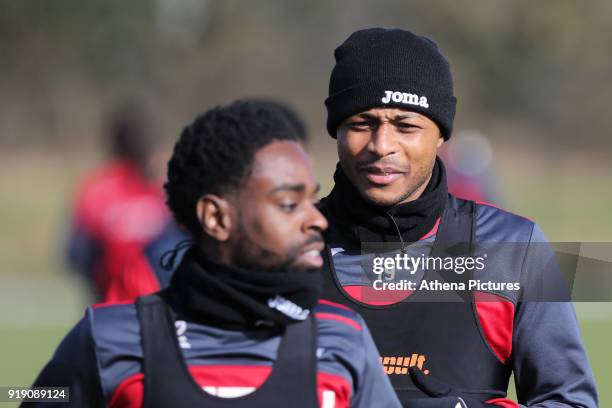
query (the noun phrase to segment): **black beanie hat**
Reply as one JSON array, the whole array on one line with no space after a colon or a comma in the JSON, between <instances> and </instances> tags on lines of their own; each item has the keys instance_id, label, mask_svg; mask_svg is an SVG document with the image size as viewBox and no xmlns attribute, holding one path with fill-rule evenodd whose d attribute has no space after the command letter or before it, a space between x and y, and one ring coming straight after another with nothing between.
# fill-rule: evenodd
<instances>
[{"instance_id":1,"label":"black beanie hat","mask_svg":"<svg viewBox=\"0 0 612 408\"><path fill-rule=\"evenodd\" d=\"M335 138L338 125L348 117L374 107L391 107L404 108L425 115L437 124L446 141L451 135L455 111L456 99L453 94L453 84L449 64L433 41L425 37L416 35L408 31L399 29L370 28L355 32L334 51L336 64L331 74L329 86L329 95L325 102L328 111L327 128L330 135Z\"/></svg>"}]
</instances>

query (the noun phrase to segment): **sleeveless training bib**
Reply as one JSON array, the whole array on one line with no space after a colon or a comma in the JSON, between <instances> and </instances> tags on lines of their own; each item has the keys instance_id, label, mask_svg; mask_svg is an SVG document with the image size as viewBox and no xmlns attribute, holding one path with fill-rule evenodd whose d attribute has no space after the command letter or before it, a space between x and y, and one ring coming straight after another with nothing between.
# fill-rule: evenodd
<instances>
[{"instance_id":1,"label":"sleeveless training bib","mask_svg":"<svg viewBox=\"0 0 612 408\"><path fill-rule=\"evenodd\" d=\"M449 384L455 389L476 399L483 401L498 397L505 397L510 374L510 369L496 357L486 341L478 323L472 291L432 292L415 291L404 300L384 306L373 306L359 301L343 289L336 275L331 250L327 247L324 270L325 283L323 298L347 305L357 311L365 320L379 350L384 367L402 403L409 399L428 397L411 382L407 367L418 366L425 373ZM430 256L466 256L470 255L474 234L474 202L458 200L451 196L447 203ZM424 272L423 279L450 282L462 282L466 285L472 274L468 271L458 274L453 271L429 270Z\"/></svg>"},{"instance_id":2,"label":"sleeveless training bib","mask_svg":"<svg viewBox=\"0 0 612 408\"><path fill-rule=\"evenodd\" d=\"M270 375L262 385L250 394L235 398L220 398L207 393L197 384L190 374L178 344L175 327L170 308L158 294L138 298L137 305L140 324L143 351L144 397L143 407L152 408L184 407L239 408L247 407L262 408L285 406L304 408L318 408L316 376L317 371L316 354L316 326L312 316L302 322L287 325L277 353L277 357Z\"/></svg>"}]
</instances>

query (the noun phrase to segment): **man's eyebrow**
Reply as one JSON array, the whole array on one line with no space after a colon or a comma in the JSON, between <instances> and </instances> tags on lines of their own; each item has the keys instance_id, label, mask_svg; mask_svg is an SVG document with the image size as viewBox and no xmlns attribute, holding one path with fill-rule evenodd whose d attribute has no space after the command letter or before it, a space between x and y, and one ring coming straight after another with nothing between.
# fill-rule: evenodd
<instances>
[{"instance_id":1,"label":"man's eyebrow","mask_svg":"<svg viewBox=\"0 0 612 408\"><path fill-rule=\"evenodd\" d=\"M363 112L356 115L356 116L360 118L367 119L376 119L378 118L374 115L367 112Z\"/></svg>"},{"instance_id":2,"label":"man's eyebrow","mask_svg":"<svg viewBox=\"0 0 612 408\"><path fill-rule=\"evenodd\" d=\"M274 188L270 193L271 194L278 193L276 192L283 191L292 191L300 193L306 191L306 185L302 183L294 183L296 184L288 183L284 183ZM321 187L319 182L317 183L315 187L315 191L314 192L315 194L319 192Z\"/></svg>"},{"instance_id":3,"label":"man's eyebrow","mask_svg":"<svg viewBox=\"0 0 612 408\"><path fill-rule=\"evenodd\" d=\"M274 188L270 193L271 194L278 193L276 192L282 191L286 191L303 192L307 189L306 188L305 184L301 183L284 183Z\"/></svg>"},{"instance_id":4,"label":"man's eyebrow","mask_svg":"<svg viewBox=\"0 0 612 408\"><path fill-rule=\"evenodd\" d=\"M414 113L405 113L397 115L392 119L395 121L399 121L405 119L419 118L419 115Z\"/></svg>"}]
</instances>

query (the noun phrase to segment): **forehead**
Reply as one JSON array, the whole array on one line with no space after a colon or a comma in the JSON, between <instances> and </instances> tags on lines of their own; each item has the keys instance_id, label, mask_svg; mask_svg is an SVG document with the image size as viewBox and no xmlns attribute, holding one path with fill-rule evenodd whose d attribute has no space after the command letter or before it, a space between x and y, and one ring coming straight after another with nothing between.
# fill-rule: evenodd
<instances>
[{"instance_id":1,"label":"forehead","mask_svg":"<svg viewBox=\"0 0 612 408\"><path fill-rule=\"evenodd\" d=\"M408 118L428 119L427 117L421 114L407 109L391 107L385 108L379 107L375 107L355 114L352 117L363 115L372 116L391 119L400 116L404 116Z\"/></svg>"},{"instance_id":2,"label":"forehead","mask_svg":"<svg viewBox=\"0 0 612 408\"><path fill-rule=\"evenodd\" d=\"M312 169L312 164L308 156L302 147L298 142L290 141L276 141L265 146L257 151L254 158L253 169L250 181L260 184L265 184L272 187L276 185L287 183L300 183L309 184L314 183L314 179Z\"/></svg>"}]
</instances>

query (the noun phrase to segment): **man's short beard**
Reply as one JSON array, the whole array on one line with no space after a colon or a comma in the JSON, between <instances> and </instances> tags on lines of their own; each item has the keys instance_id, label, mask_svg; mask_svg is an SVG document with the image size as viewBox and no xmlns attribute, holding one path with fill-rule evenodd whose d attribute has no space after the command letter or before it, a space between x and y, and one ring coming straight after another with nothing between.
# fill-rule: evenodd
<instances>
[{"instance_id":1,"label":"man's short beard","mask_svg":"<svg viewBox=\"0 0 612 408\"><path fill-rule=\"evenodd\" d=\"M249 240L246 236L242 236L235 249L235 257L234 262L236 266L244 269L262 271L274 273L287 273L291 268L291 266L294 261L293 259L286 259L281 262L275 261L278 257L276 254L260 246L255 242Z\"/></svg>"},{"instance_id":2,"label":"man's short beard","mask_svg":"<svg viewBox=\"0 0 612 408\"><path fill-rule=\"evenodd\" d=\"M255 241L250 239L243 227L241 220L239 220L235 233L236 241L236 246L234 250L234 254L233 264L238 267L245 269L275 273L304 272L318 272L321 268L312 268L295 266L295 264L303 245L292 249L282 260L278 254L263 247Z\"/></svg>"},{"instance_id":3,"label":"man's short beard","mask_svg":"<svg viewBox=\"0 0 612 408\"><path fill-rule=\"evenodd\" d=\"M431 179L432 173L430 172L426 178L425 178L421 181L413 188L409 191L402 195L400 199L396 201L393 205L394 206L404 202L406 200L410 197L420 188L427 184Z\"/></svg>"},{"instance_id":4,"label":"man's short beard","mask_svg":"<svg viewBox=\"0 0 612 408\"><path fill-rule=\"evenodd\" d=\"M403 194L397 199L396 199L391 202L387 202L383 200L376 199L365 194L365 192L359 192L364 201L375 206L380 207L391 208L397 205L404 203L406 199L413 195L415 191L422 187L423 185L427 183L429 179L427 178L413 188Z\"/></svg>"},{"instance_id":5,"label":"man's short beard","mask_svg":"<svg viewBox=\"0 0 612 408\"><path fill-rule=\"evenodd\" d=\"M433 168L435 164L435 160L424 178L420 179L416 185L405 192L397 199L396 199L391 202L384 202L380 200L375 199L366 195L365 192L360 191L361 197L367 202L373 205L380 207L391 208L397 205L403 204L406 200L410 197L420 188L427 185L431 180L433 173Z\"/></svg>"}]
</instances>

